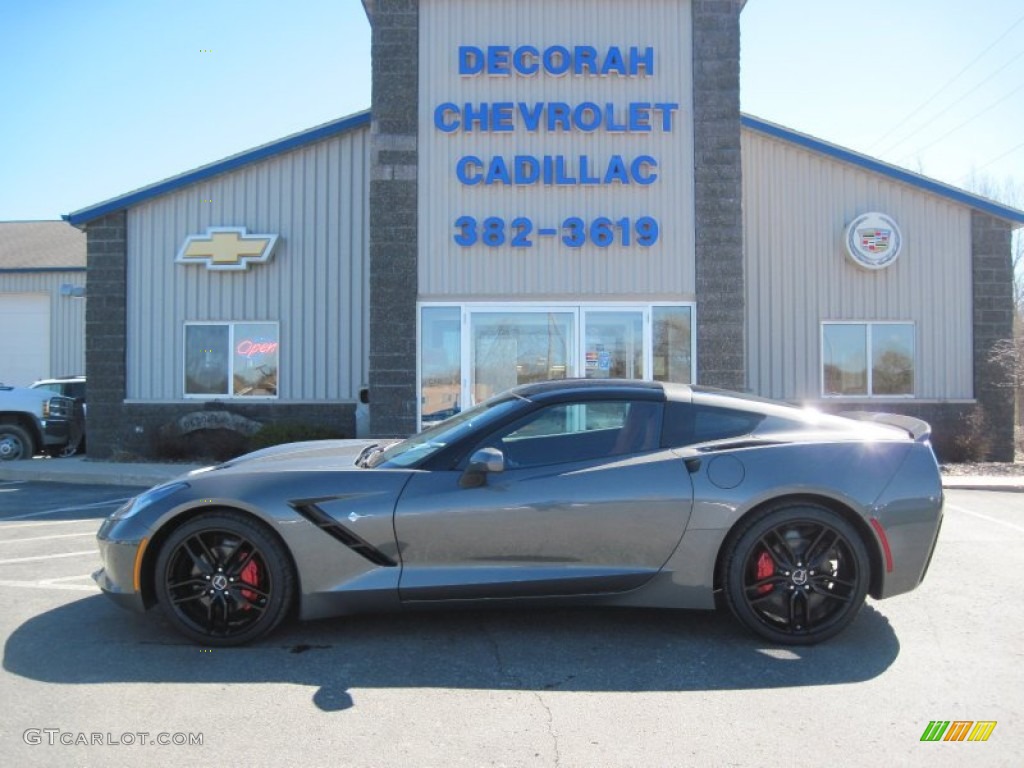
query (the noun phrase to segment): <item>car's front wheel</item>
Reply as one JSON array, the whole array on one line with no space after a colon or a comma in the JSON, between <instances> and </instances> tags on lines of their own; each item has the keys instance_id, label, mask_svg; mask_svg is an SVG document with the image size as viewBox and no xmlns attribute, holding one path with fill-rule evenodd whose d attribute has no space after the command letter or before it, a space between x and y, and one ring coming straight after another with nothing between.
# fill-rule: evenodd
<instances>
[{"instance_id":1,"label":"car's front wheel","mask_svg":"<svg viewBox=\"0 0 1024 768\"><path fill-rule=\"evenodd\" d=\"M749 629L773 643L806 645L823 641L842 631L857 615L865 599L870 578L870 562L865 545L855 529L836 512L814 504L795 504L763 509L734 540L726 555L723 572L726 598L732 612Z\"/></svg>"},{"instance_id":2,"label":"car's front wheel","mask_svg":"<svg viewBox=\"0 0 1024 768\"><path fill-rule=\"evenodd\" d=\"M33 451L32 442L27 432L20 427L12 424L0 424L0 461L15 460L31 458Z\"/></svg>"},{"instance_id":3,"label":"car's front wheel","mask_svg":"<svg viewBox=\"0 0 1024 768\"><path fill-rule=\"evenodd\" d=\"M155 568L157 597L162 609L176 629L198 643L213 646L228 646L244 644L270 633L285 617L294 597L296 581L289 557L280 542L262 524L243 514L229 510L205 512L172 532L159 551Z\"/></svg>"}]
</instances>

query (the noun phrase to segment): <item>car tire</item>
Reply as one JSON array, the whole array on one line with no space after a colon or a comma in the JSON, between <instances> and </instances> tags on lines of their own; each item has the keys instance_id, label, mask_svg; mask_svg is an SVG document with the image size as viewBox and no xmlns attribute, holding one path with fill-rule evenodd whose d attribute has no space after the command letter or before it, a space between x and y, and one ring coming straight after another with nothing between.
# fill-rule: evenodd
<instances>
[{"instance_id":1,"label":"car tire","mask_svg":"<svg viewBox=\"0 0 1024 768\"><path fill-rule=\"evenodd\" d=\"M32 458L33 453L33 445L29 434L21 427L11 424L0 424L0 460L9 461Z\"/></svg>"},{"instance_id":2,"label":"car tire","mask_svg":"<svg viewBox=\"0 0 1024 768\"><path fill-rule=\"evenodd\" d=\"M732 612L743 625L771 643L809 646L835 636L853 621L864 602L870 580L870 562L865 545L857 531L840 514L816 504L800 503L767 508L756 514L732 541L725 558L723 568L725 598Z\"/></svg>"},{"instance_id":3,"label":"car tire","mask_svg":"<svg viewBox=\"0 0 1024 768\"><path fill-rule=\"evenodd\" d=\"M175 629L199 644L220 647L242 645L269 634L286 616L294 600L296 580L291 560L282 544L263 524L244 514L229 510L215 510L202 514L174 530L161 546L155 565L155 586L158 602Z\"/></svg>"}]
</instances>

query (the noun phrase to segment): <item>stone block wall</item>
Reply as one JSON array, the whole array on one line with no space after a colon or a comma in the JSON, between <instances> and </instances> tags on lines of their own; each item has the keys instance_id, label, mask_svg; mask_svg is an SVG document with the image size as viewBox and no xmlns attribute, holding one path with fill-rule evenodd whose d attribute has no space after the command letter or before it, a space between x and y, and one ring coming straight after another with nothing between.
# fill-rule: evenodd
<instances>
[{"instance_id":1,"label":"stone block wall","mask_svg":"<svg viewBox=\"0 0 1024 768\"><path fill-rule=\"evenodd\" d=\"M1011 229L1008 223L975 210L971 222L973 295L974 391L978 406L983 410L985 421L990 432L991 448L989 459L995 461L1014 461L1014 391L1008 372L990 359L994 343L1012 337L1014 316Z\"/></svg>"},{"instance_id":2,"label":"stone block wall","mask_svg":"<svg viewBox=\"0 0 1024 768\"><path fill-rule=\"evenodd\" d=\"M87 451L90 458L110 458L118 443L121 435L126 375L125 355L126 339L126 271L127 249L126 232L127 214L123 211L107 215L89 224L86 230L87 242L86 368L87 386Z\"/></svg>"},{"instance_id":3,"label":"stone block wall","mask_svg":"<svg viewBox=\"0 0 1024 768\"><path fill-rule=\"evenodd\" d=\"M416 432L417 353L418 231L417 221L419 0L376 0L368 6L372 29L371 53L373 66L372 101L370 211L370 341L369 375L371 435L402 436Z\"/></svg>"},{"instance_id":4,"label":"stone block wall","mask_svg":"<svg viewBox=\"0 0 1024 768\"><path fill-rule=\"evenodd\" d=\"M693 0L694 150L695 196L697 333L697 380L702 384L738 390L747 389L745 343L745 314L743 254L739 76L740 37L739 18L744 0Z\"/></svg>"},{"instance_id":5,"label":"stone block wall","mask_svg":"<svg viewBox=\"0 0 1024 768\"><path fill-rule=\"evenodd\" d=\"M186 415L201 412L225 411L262 424L298 424L330 430L340 437L355 438L355 403L246 403L213 400L177 403L162 403L156 404L130 403L122 405L123 419L121 429L112 457L123 459L144 459L175 458L166 456L166 441L161 435L161 429Z\"/></svg>"}]
</instances>

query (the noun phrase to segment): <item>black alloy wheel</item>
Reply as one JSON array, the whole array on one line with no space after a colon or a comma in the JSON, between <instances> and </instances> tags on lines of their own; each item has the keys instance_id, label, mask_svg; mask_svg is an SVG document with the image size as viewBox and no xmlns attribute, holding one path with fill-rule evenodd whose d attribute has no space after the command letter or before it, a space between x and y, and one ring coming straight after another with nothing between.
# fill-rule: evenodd
<instances>
[{"instance_id":1,"label":"black alloy wheel","mask_svg":"<svg viewBox=\"0 0 1024 768\"><path fill-rule=\"evenodd\" d=\"M269 633L285 618L295 593L295 579L290 560L282 545L262 524L238 512L224 510L204 513L173 532L161 548L156 563L156 590L161 607L176 629L198 643L213 646L228 646L244 644Z\"/></svg>"},{"instance_id":2,"label":"black alloy wheel","mask_svg":"<svg viewBox=\"0 0 1024 768\"><path fill-rule=\"evenodd\" d=\"M747 627L765 639L778 644L807 645L823 641L837 634L853 621L864 602L870 578L869 558L864 543L854 528L836 512L815 505L801 504L766 509L756 516L734 542L724 562L725 596L732 612Z\"/></svg>"}]
</instances>

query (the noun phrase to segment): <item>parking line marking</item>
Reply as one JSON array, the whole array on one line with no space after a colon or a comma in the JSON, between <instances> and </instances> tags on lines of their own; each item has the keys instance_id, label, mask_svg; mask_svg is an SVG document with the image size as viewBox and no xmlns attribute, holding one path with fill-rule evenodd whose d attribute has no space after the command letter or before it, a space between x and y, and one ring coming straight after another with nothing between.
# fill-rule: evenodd
<instances>
[{"instance_id":1,"label":"parking line marking","mask_svg":"<svg viewBox=\"0 0 1024 768\"><path fill-rule=\"evenodd\" d=\"M4 520L0 517L0 531L9 530L19 530L32 527L62 525L60 524L90 523L96 526L100 521L95 518L81 518L73 519L30 522L26 523L13 520L11 525L4 525Z\"/></svg>"},{"instance_id":2,"label":"parking line marking","mask_svg":"<svg viewBox=\"0 0 1024 768\"><path fill-rule=\"evenodd\" d=\"M1024 527L982 514L964 508L947 502L944 506L951 509L991 522L999 524L1024 533Z\"/></svg>"},{"instance_id":3,"label":"parking line marking","mask_svg":"<svg viewBox=\"0 0 1024 768\"><path fill-rule=\"evenodd\" d=\"M26 557L0 560L0 565L12 564L25 562L38 561L87 555L98 555L97 549L91 549L86 551L63 553L50 555L46 555Z\"/></svg>"},{"instance_id":4,"label":"parking line marking","mask_svg":"<svg viewBox=\"0 0 1024 768\"><path fill-rule=\"evenodd\" d=\"M52 584L75 581L85 579L92 579L91 574L85 574L83 575L79 575L45 579L38 580L38 583L43 584Z\"/></svg>"},{"instance_id":5,"label":"parking line marking","mask_svg":"<svg viewBox=\"0 0 1024 768\"><path fill-rule=\"evenodd\" d=\"M66 590L98 593L98 588L94 586L67 584L58 584L43 582L39 582L8 580L0 580L0 587L34 588Z\"/></svg>"},{"instance_id":6,"label":"parking line marking","mask_svg":"<svg viewBox=\"0 0 1024 768\"><path fill-rule=\"evenodd\" d=\"M82 533L61 534L46 536L33 537L20 539L0 539L0 545L5 544L41 541L70 538L77 537L94 536L94 532L80 532Z\"/></svg>"},{"instance_id":7,"label":"parking line marking","mask_svg":"<svg viewBox=\"0 0 1024 768\"><path fill-rule=\"evenodd\" d=\"M92 509L119 504L129 500L131 497L121 498L70 507L65 507L18 515L0 518L0 521L16 521L46 515Z\"/></svg>"}]
</instances>

